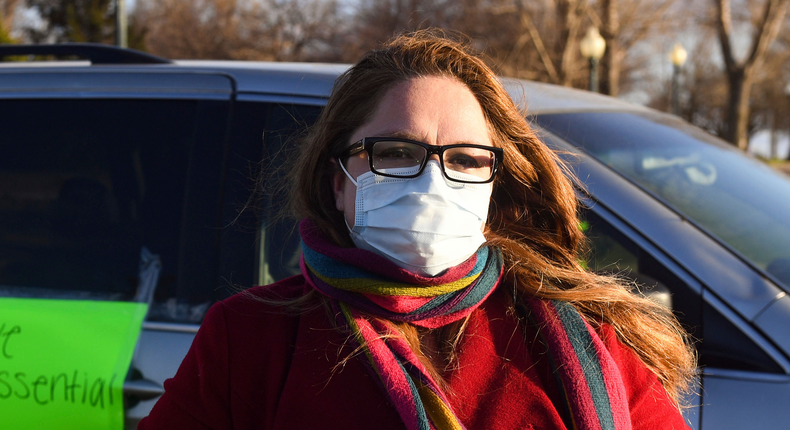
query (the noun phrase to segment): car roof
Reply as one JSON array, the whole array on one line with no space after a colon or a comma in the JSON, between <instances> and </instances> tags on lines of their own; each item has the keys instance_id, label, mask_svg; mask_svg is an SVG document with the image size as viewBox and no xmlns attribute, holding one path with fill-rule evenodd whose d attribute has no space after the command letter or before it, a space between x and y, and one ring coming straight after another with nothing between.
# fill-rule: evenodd
<instances>
[{"instance_id":1,"label":"car roof","mask_svg":"<svg viewBox=\"0 0 790 430\"><path fill-rule=\"evenodd\" d=\"M62 62L14 62L0 63L0 76L5 76L0 82L0 93L27 92L60 87L99 90L122 87L133 76L133 86L164 90L174 85L182 88L191 87L196 90L205 89L205 80L197 80L193 83L175 81L172 77L162 83L162 75L191 75L195 78L200 75L224 76L230 80L233 91L239 94L272 94L320 98L327 98L337 77L350 66L341 64L253 62L231 61L179 61L165 64L93 65L84 61ZM119 79L105 79L114 75L126 77ZM216 80L210 85L221 86ZM73 80L80 80L79 84L74 84Z\"/></svg>"},{"instance_id":2,"label":"car roof","mask_svg":"<svg viewBox=\"0 0 790 430\"><path fill-rule=\"evenodd\" d=\"M256 94L283 94L283 88L287 88L289 93L302 96L321 97L328 97L338 76L349 68L349 64L306 63L269 62L177 60L174 65L167 67L175 70L188 71L218 72L232 76L237 84L236 89L238 93Z\"/></svg>"},{"instance_id":3,"label":"car roof","mask_svg":"<svg viewBox=\"0 0 790 430\"><path fill-rule=\"evenodd\" d=\"M323 98L328 97L338 76L349 68L350 64L207 60L176 60L171 63L153 64L91 65L90 61L57 61L11 62L0 63L0 74L63 72L80 73L152 73L151 77L161 73L211 73L225 75L234 81L235 91L239 94L276 94ZM529 114L539 114L580 111L653 111L647 108L629 103L610 97L572 88L511 78L501 78L501 82L519 107L525 108ZM8 81L0 82L0 90L18 90L19 82Z\"/></svg>"},{"instance_id":4,"label":"car roof","mask_svg":"<svg viewBox=\"0 0 790 430\"><path fill-rule=\"evenodd\" d=\"M187 70L220 71L231 75L236 79L238 93L276 93L283 84L288 88L306 90L306 84L316 92L312 96L328 96L337 77L352 66L348 64L229 61L175 60L176 68L181 67ZM649 109L610 97L587 91L566 87L512 78L501 78L502 83L517 105L525 107L530 114L538 114L573 111L649 111ZM261 79L262 75L266 75L266 79Z\"/></svg>"},{"instance_id":5,"label":"car roof","mask_svg":"<svg viewBox=\"0 0 790 430\"><path fill-rule=\"evenodd\" d=\"M517 105L522 108L526 108L528 114L532 115L565 112L596 111L618 111L647 112L652 110L642 106L629 103L615 98L584 90L537 82L511 78L501 78L502 83Z\"/></svg>"}]
</instances>

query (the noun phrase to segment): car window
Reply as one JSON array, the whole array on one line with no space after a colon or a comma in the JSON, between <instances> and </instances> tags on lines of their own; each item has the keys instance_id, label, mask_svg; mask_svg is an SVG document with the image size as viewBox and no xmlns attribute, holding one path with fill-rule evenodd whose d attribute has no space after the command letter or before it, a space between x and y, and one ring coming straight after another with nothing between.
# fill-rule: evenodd
<instances>
[{"instance_id":1,"label":"car window","mask_svg":"<svg viewBox=\"0 0 790 430\"><path fill-rule=\"evenodd\" d=\"M682 121L654 114L584 112L578 113L539 115L535 120L542 126L580 148L645 189L733 249L786 288L790 289L790 218L790 200L778 196L790 196L790 180L759 162L744 156L739 151Z\"/></svg>"},{"instance_id":2,"label":"car window","mask_svg":"<svg viewBox=\"0 0 790 430\"><path fill-rule=\"evenodd\" d=\"M238 102L234 107L228 174L223 222L222 245L220 267L222 290L229 294L254 285L265 285L300 273L299 262L301 251L296 221L282 211L286 196L284 177L294 156L299 150L299 141L309 125L314 122L320 111L319 106L264 102Z\"/></svg>"},{"instance_id":3,"label":"car window","mask_svg":"<svg viewBox=\"0 0 790 430\"><path fill-rule=\"evenodd\" d=\"M320 109L314 106L284 105L274 105L270 111L264 133L264 180L266 184L263 188L265 197L263 202L265 219L259 230L260 238L259 253L262 257L258 269L257 284L264 285L300 273L299 261L301 254L301 244L296 221L285 217L281 212L286 196L287 187L283 187L286 176L293 165L292 161L301 150L300 140L304 137L307 127L317 119Z\"/></svg>"},{"instance_id":4,"label":"car window","mask_svg":"<svg viewBox=\"0 0 790 430\"><path fill-rule=\"evenodd\" d=\"M218 202L228 109L228 102L189 100L119 100L30 99L0 101L0 295L6 296L78 299L151 301L149 319L199 323L216 287L216 242L219 220Z\"/></svg>"},{"instance_id":5,"label":"car window","mask_svg":"<svg viewBox=\"0 0 790 430\"><path fill-rule=\"evenodd\" d=\"M720 313L717 309L704 301L699 293L689 286L679 274L661 261L656 251L651 253L632 238L634 233L625 234L592 210L585 210L582 215L582 227L588 240L589 252L584 255L583 262L589 270L602 273L619 275L633 283L635 290L664 301L667 294L674 313L693 338L698 352L700 366L742 370L781 372L781 368L733 322Z\"/></svg>"}]
</instances>

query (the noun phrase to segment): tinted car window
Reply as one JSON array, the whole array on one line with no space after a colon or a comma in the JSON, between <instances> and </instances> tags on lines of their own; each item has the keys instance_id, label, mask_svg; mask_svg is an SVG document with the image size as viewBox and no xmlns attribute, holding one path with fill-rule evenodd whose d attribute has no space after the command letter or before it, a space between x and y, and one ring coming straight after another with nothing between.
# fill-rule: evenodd
<instances>
[{"instance_id":1,"label":"tinted car window","mask_svg":"<svg viewBox=\"0 0 790 430\"><path fill-rule=\"evenodd\" d=\"M747 158L730 146L679 120L653 114L615 113L588 113L541 115L535 119L540 125L582 149L648 191L703 228L781 283L790 289L790 217L790 200L778 196L790 196L790 181L761 163Z\"/></svg>"},{"instance_id":2,"label":"tinted car window","mask_svg":"<svg viewBox=\"0 0 790 430\"><path fill-rule=\"evenodd\" d=\"M701 316L701 297L681 279L637 243L593 211L585 210L582 214L582 226L588 241L589 250L584 256L584 263L589 270L599 273L618 275L634 282L639 291L646 293L667 293L671 294L670 304L674 312L690 333L700 336Z\"/></svg>"},{"instance_id":3,"label":"tinted car window","mask_svg":"<svg viewBox=\"0 0 790 430\"><path fill-rule=\"evenodd\" d=\"M224 201L220 267L222 291L232 292L254 285L265 285L299 273L300 240L296 223L283 212L287 184L283 181L294 155L299 151L299 140L309 125L314 122L320 111L320 106L269 103L271 102L238 102L234 107L231 135L231 146Z\"/></svg>"},{"instance_id":4,"label":"tinted car window","mask_svg":"<svg viewBox=\"0 0 790 430\"><path fill-rule=\"evenodd\" d=\"M7 296L153 301L148 319L170 321L200 321L216 290L216 242L219 220L218 204L228 104L219 101L115 100L3 100L0 104L0 248L0 294ZM148 257L158 258L159 266L141 270L141 263Z\"/></svg>"},{"instance_id":5,"label":"tinted car window","mask_svg":"<svg viewBox=\"0 0 790 430\"><path fill-rule=\"evenodd\" d=\"M584 260L589 269L597 272L616 274L632 281L637 289L646 294L658 294L658 299L663 299L663 294L669 294L673 311L683 326L691 335L699 354L699 364L704 367L773 372L779 374L782 370L775 361L750 339L731 321L702 299L677 273L666 266L652 253L648 251L593 211L587 210L582 215L583 225L590 249Z\"/></svg>"}]
</instances>

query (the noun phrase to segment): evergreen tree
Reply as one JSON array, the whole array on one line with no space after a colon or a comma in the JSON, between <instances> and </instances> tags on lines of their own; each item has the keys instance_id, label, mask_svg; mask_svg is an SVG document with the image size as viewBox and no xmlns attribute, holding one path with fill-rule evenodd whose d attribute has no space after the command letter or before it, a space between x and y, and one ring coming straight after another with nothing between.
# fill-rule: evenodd
<instances>
[{"instance_id":1,"label":"evergreen tree","mask_svg":"<svg viewBox=\"0 0 790 430\"><path fill-rule=\"evenodd\" d=\"M28 37L35 42L53 41L58 42L79 42L112 43L114 39L115 22L114 17L114 0L26 0L27 6L38 11L45 24L42 29L27 29Z\"/></svg>"}]
</instances>

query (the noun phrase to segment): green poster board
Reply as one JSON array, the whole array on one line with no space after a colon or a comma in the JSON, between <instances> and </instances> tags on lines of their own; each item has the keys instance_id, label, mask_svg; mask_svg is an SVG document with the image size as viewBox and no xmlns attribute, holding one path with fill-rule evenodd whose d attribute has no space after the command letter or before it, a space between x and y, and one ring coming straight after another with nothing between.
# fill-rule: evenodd
<instances>
[{"instance_id":1,"label":"green poster board","mask_svg":"<svg viewBox=\"0 0 790 430\"><path fill-rule=\"evenodd\" d=\"M122 429L124 421L122 388L148 305L142 303L0 298L0 429Z\"/></svg>"}]
</instances>

